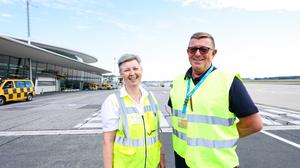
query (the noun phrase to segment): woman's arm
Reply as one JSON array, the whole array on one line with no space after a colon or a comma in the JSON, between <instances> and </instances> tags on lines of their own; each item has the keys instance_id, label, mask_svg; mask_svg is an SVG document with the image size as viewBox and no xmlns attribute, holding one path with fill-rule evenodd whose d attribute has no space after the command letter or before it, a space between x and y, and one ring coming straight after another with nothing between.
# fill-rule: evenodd
<instances>
[{"instance_id":1,"label":"woman's arm","mask_svg":"<svg viewBox=\"0 0 300 168\"><path fill-rule=\"evenodd\" d=\"M103 156L104 168L112 168L113 158L113 146L116 133L115 131L111 131L107 132L104 132L103 135Z\"/></svg>"},{"instance_id":2,"label":"woman's arm","mask_svg":"<svg viewBox=\"0 0 300 168\"><path fill-rule=\"evenodd\" d=\"M165 157L164 148L163 150L163 145L160 134L159 137L159 139L161 143L160 154L160 160L158 168L166 168Z\"/></svg>"}]
</instances>

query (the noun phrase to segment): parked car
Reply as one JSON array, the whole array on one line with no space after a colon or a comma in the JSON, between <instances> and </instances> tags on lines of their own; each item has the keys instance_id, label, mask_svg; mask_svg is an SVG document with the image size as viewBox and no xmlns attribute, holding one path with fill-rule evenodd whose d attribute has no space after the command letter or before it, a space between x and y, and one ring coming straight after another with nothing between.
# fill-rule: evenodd
<instances>
[{"instance_id":1,"label":"parked car","mask_svg":"<svg viewBox=\"0 0 300 168\"><path fill-rule=\"evenodd\" d=\"M4 80L0 80L0 105L2 105L10 101L17 101L24 100L31 101L33 98L35 94L35 91L33 82L31 80L23 79L2 79Z\"/></svg>"}]
</instances>

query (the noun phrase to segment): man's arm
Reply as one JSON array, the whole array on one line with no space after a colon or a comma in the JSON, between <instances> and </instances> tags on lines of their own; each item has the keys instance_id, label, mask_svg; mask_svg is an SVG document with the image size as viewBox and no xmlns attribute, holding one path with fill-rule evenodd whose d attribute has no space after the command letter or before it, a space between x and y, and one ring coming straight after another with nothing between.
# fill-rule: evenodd
<instances>
[{"instance_id":1,"label":"man's arm","mask_svg":"<svg viewBox=\"0 0 300 168\"><path fill-rule=\"evenodd\" d=\"M113 145L116 133L114 132L116 131L110 131L108 132L104 132L103 135L103 158L104 168L112 168L113 150Z\"/></svg>"},{"instance_id":2,"label":"man's arm","mask_svg":"<svg viewBox=\"0 0 300 168\"><path fill-rule=\"evenodd\" d=\"M258 132L263 129L263 124L259 114L257 111L257 113L247 116L239 118L239 122L237 124L237 128L239 133L239 137L242 138L252 134Z\"/></svg>"}]
</instances>

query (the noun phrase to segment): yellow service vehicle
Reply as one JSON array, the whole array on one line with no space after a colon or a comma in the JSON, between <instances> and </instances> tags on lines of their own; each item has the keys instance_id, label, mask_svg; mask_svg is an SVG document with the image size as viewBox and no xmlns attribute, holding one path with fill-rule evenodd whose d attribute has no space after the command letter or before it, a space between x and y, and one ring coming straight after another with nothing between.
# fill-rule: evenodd
<instances>
[{"instance_id":1,"label":"yellow service vehicle","mask_svg":"<svg viewBox=\"0 0 300 168\"><path fill-rule=\"evenodd\" d=\"M30 101L32 100L34 95L35 95L34 90L34 85L32 81L31 80L21 79L2 79L4 80L0 80L0 106L10 101L16 101L25 100Z\"/></svg>"},{"instance_id":2,"label":"yellow service vehicle","mask_svg":"<svg viewBox=\"0 0 300 168\"><path fill-rule=\"evenodd\" d=\"M113 89L113 88L112 84L106 83L102 83L99 89L102 90L109 90Z\"/></svg>"},{"instance_id":3,"label":"yellow service vehicle","mask_svg":"<svg viewBox=\"0 0 300 168\"><path fill-rule=\"evenodd\" d=\"M97 90L98 89L98 85L100 84L94 83L89 83L89 88L87 89L92 90Z\"/></svg>"}]
</instances>

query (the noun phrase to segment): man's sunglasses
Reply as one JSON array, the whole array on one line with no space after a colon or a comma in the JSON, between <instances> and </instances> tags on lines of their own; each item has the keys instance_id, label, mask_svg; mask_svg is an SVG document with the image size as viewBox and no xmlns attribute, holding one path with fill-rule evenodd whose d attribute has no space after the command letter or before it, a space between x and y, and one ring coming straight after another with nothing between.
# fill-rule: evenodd
<instances>
[{"instance_id":1,"label":"man's sunglasses","mask_svg":"<svg viewBox=\"0 0 300 168\"><path fill-rule=\"evenodd\" d=\"M214 50L212 48L206 47L198 47L200 48L196 47L188 47L187 52L190 54L196 54L197 50L199 50L200 54L204 55L207 54L210 50Z\"/></svg>"}]
</instances>

